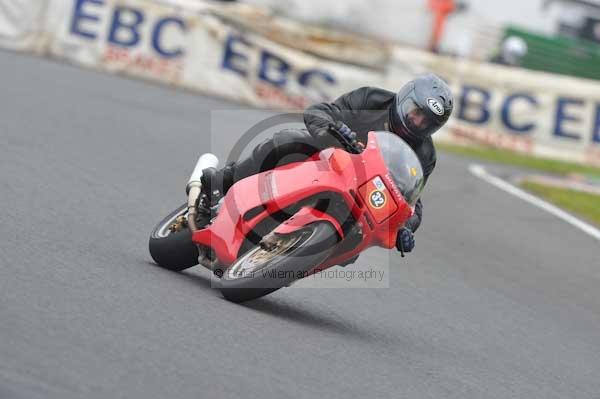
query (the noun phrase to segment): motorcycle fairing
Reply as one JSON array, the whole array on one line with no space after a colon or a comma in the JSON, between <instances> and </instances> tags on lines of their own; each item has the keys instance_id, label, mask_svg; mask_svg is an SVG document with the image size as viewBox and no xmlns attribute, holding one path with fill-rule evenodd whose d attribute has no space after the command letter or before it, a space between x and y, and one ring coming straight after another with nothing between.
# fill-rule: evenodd
<instances>
[{"instance_id":1,"label":"motorcycle fairing","mask_svg":"<svg viewBox=\"0 0 600 399\"><path fill-rule=\"evenodd\" d=\"M231 265L238 258L239 252L248 234L254 230L258 224L280 211L290 208L302 201L325 192L337 193L342 197L362 231L363 241L355 249L328 260L320 269L337 264L356 255L368 247L377 245L386 248L394 248L397 229L413 214L413 210L404 199L389 177L387 168L379 150L375 135L370 132L367 146L361 154L349 154L342 150L332 148L322 151L306 161L285 165L244 179L236 183L228 192L216 218L205 229L194 232L192 239L196 243L211 247L222 264ZM366 202L358 193L360 187L380 176L387 189L386 194L394 206L386 211L389 215L383 220L367 209ZM312 222L320 219L332 223L330 215L304 210L304 218L310 217ZM281 227L280 231L284 231L294 224L288 223L288 227ZM339 223L333 226L340 232Z\"/></svg>"}]
</instances>

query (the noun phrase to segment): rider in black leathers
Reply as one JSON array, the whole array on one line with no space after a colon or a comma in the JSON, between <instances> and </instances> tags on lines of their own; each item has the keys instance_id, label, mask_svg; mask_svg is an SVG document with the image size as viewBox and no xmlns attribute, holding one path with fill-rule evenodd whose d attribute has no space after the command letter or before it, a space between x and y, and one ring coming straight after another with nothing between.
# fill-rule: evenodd
<instances>
[{"instance_id":1,"label":"rider in black leathers","mask_svg":"<svg viewBox=\"0 0 600 399\"><path fill-rule=\"evenodd\" d=\"M430 74L418 78L408 83L397 93L373 87L363 87L343 95L332 103L322 103L311 106L304 112L304 121L308 131L293 129L283 130L255 147L250 156L228 165L221 170L211 169L205 170L202 180L204 197L213 204L237 181L254 174L274 168L279 165L300 161L325 148L343 146L331 133L330 126L334 123L342 132L347 131L349 136L357 139L361 143L366 143L368 132L384 130L396 133L410 145L420 159L426 179L432 174L436 163L436 152L430 136L445 124L453 110L453 96L447 84L437 76ZM423 207L420 199L415 206L415 214L398 233L397 248L409 253L414 247L414 233L421 224Z\"/></svg>"}]
</instances>

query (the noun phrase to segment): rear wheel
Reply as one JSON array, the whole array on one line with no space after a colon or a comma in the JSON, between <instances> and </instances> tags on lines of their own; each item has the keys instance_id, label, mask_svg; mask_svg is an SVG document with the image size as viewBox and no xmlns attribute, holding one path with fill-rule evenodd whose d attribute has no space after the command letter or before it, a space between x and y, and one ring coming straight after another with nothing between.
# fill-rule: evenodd
<instances>
[{"instance_id":1,"label":"rear wheel","mask_svg":"<svg viewBox=\"0 0 600 399\"><path fill-rule=\"evenodd\" d=\"M339 239L336 231L330 223L324 222L317 222L293 233L285 235L275 235L263 245L250 250L225 271L219 282L219 288L226 299L235 302L243 302L264 296L290 284L296 280L303 278L312 270L323 262L332 252Z\"/></svg>"},{"instance_id":2,"label":"rear wheel","mask_svg":"<svg viewBox=\"0 0 600 399\"><path fill-rule=\"evenodd\" d=\"M199 253L197 247L192 241L192 235L190 230L186 226L178 231L174 231L170 228L177 222L178 218L187 216L187 206L184 204L158 223L152 232L149 241L149 250L152 257L157 264L164 268L175 271L181 271L197 265Z\"/></svg>"}]
</instances>

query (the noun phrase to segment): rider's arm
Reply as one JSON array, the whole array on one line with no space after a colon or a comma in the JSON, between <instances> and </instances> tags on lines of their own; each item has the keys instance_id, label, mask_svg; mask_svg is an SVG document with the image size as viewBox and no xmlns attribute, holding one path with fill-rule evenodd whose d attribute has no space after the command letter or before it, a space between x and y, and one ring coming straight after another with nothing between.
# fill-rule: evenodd
<instances>
[{"instance_id":1,"label":"rider's arm","mask_svg":"<svg viewBox=\"0 0 600 399\"><path fill-rule=\"evenodd\" d=\"M367 87L363 87L345 94L338 98L332 103L321 103L315 104L306 109L304 113L304 122L310 134L321 141L333 146L340 146L340 144L331 134L328 129L330 125L340 121L349 125L358 112L362 110L368 109L368 94L371 89Z\"/></svg>"},{"instance_id":2,"label":"rider's arm","mask_svg":"<svg viewBox=\"0 0 600 399\"><path fill-rule=\"evenodd\" d=\"M415 207L415 211L412 217L405 223L405 227L409 229L413 232L416 232L420 225L422 221L422 202L420 198L416 203Z\"/></svg>"}]
</instances>

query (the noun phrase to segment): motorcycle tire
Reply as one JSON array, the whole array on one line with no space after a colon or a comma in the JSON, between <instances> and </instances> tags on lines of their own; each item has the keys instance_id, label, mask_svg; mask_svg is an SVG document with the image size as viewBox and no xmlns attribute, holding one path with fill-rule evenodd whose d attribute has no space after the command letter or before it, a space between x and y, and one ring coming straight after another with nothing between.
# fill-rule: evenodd
<instances>
[{"instance_id":1,"label":"motorcycle tire","mask_svg":"<svg viewBox=\"0 0 600 399\"><path fill-rule=\"evenodd\" d=\"M156 225L149 239L149 250L152 258L158 265L166 269L174 271L181 271L197 265L199 254L197 246L192 241L192 235L189 229L185 228L177 232L170 231L169 228L175 221L180 216L184 215L187 211L187 206L184 204L178 208Z\"/></svg>"},{"instance_id":2,"label":"motorcycle tire","mask_svg":"<svg viewBox=\"0 0 600 399\"><path fill-rule=\"evenodd\" d=\"M296 232L283 236L278 236L278 239L286 243L277 248L268 250L260 246L253 248L241 257L232 265L226 269L218 283L218 287L226 300L237 303L248 301L267 295L302 278L328 258L331 254L339 240L339 236L333 226L326 222L315 222Z\"/></svg>"}]
</instances>

